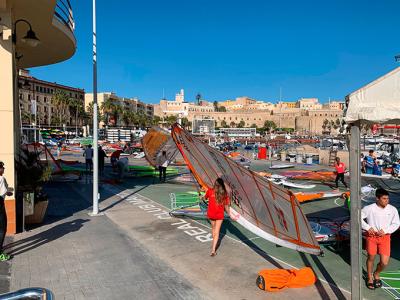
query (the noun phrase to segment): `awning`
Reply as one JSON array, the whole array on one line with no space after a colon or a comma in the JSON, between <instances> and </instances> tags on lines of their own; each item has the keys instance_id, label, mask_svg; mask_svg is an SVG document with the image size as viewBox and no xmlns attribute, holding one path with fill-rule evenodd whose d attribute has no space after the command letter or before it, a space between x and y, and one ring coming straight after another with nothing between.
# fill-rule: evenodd
<instances>
[{"instance_id":1,"label":"awning","mask_svg":"<svg viewBox=\"0 0 400 300\"><path fill-rule=\"evenodd\" d=\"M348 105L345 116L345 120L348 124L357 121L361 121L375 123L400 123L400 67L399 67L361 88L346 96L346 102Z\"/></svg>"}]
</instances>

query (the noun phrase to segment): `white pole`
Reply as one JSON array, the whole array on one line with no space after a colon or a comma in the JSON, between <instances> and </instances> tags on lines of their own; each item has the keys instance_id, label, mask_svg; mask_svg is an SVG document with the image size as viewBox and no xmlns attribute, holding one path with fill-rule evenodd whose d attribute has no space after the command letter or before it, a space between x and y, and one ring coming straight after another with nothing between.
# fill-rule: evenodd
<instances>
[{"instance_id":1,"label":"white pole","mask_svg":"<svg viewBox=\"0 0 400 300\"><path fill-rule=\"evenodd\" d=\"M97 215L99 211L98 206L99 195L98 190L98 114L97 91L97 60L96 37L96 0L93 0L93 115L94 113L93 120L93 152L94 150L93 161L93 209L92 214Z\"/></svg>"},{"instance_id":2,"label":"white pole","mask_svg":"<svg viewBox=\"0 0 400 300\"><path fill-rule=\"evenodd\" d=\"M350 135L350 150L349 154L350 166L350 192L351 198L350 207L350 231L351 265L351 299L354 300L362 299L361 286L361 279L362 275L361 270L361 255L362 251L361 246L361 210L360 187L361 176L360 167L360 123L358 122L351 126Z\"/></svg>"},{"instance_id":3,"label":"white pole","mask_svg":"<svg viewBox=\"0 0 400 300\"><path fill-rule=\"evenodd\" d=\"M35 115L34 126L34 142L35 142L37 141L36 136L36 130L37 114L37 103L35 100L35 111L34 109L35 114L33 115Z\"/></svg>"}]
</instances>

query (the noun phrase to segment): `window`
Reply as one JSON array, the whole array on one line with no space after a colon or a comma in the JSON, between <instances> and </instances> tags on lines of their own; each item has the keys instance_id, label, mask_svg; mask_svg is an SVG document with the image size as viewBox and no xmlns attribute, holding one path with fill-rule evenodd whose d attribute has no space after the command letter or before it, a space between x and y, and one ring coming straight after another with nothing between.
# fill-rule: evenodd
<instances>
[{"instance_id":1,"label":"window","mask_svg":"<svg viewBox=\"0 0 400 300\"><path fill-rule=\"evenodd\" d=\"M39 101L39 96L36 96L36 101Z\"/></svg>"},{"instance_id":2,"label":"window","mask_svg":"<svg viewBox=\"0 0 400 300\"><path fill-rule=\"evenodd\" d=\"M47 107L45 105L44 109L44 112L47 112Z\"/></svg>"},{"instance_id":3,"label":"window","mask_svg":"<svg viewBox=\"0 0 400 300\"><path fill-rule=\"evenodd\" d=\"M19 94L19 99L23 100L23 94L21 94L23 93Z\"/></svg>"},{"instance_id":4,"label":"window","mask_svg":"<svg viewBox=\"0 0 400 300\"><path fill-rule=\"evenodd\" d=\"M28 95L28 101L32 100L31 99L31 95L29 93Z\"/></svg>"},{"instance_id":5,"label":"window","mask_svg":"<svg viewBox=\"0 0 400 300\"><path fill-rule=\"evenodd\" d=\"M36 86L36 91L39 92L39 88L40 87Z\"/></svg>"},{"instance_id":6,"label":"window","mask_svg":"<svg viewBox=\"0 0 400 300\"><path fill-rule=\"evenodd\" d=\"M48 98L44 97L44 102L47 103L47 99Z\"/></svg>"}]
</instances>

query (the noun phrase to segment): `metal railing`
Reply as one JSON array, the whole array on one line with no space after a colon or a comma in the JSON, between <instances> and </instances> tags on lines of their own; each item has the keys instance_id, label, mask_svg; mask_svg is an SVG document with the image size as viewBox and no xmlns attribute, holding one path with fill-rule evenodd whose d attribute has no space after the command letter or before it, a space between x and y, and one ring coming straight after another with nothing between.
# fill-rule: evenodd
<instances>
[{"instance_id":1,"label":"metal railing","mask_svg":"<svg viewBox=\"0 0 400 300\"><path fill-rule=\"evenodd\" d=\"M0 300L13 300L30 299L35 300L33 299L50 300L54 300L55 298L52 292L49 290L45 288L37 288L33 287L35 288L28 288L19 290L14 292L3 294L0 295Z\"/></svg>"},{"instance_id":2,"label":"metal railing","mask_svg":"<svg viewBox=\"0 0 400 300\"><path fill-rule=\"evenodd\" d=\"M54 11L54 16L71 30L71 32L74 32L75 28L75 24L72 11L72 7L70 1L68 0L58 0L56 4L55 13Z\"/></svg>"}]
</instances>

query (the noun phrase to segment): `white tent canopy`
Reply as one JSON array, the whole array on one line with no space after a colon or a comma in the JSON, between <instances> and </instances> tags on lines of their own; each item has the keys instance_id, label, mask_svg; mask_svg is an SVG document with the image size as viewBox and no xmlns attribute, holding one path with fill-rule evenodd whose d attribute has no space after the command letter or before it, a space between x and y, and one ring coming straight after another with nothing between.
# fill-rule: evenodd
<instances>
[{"instance_id":1,"label":"white tent canopy","mask_svg":"<svg viewBox=\"0 0 400 300\"><path fill-rule=\"evenodd\" d=\"M375 123L400 123L400 66L392 71L357 90L346 97L347 107L345 118L346 123L354 123L350 130L350 168L351 176L350 180L351 204L350 212L351 218L351 236L350 240L351 246L351 287L352 299L362 299L361 282L362 274L361 261L361 206L360 191L361 187L360 160L360 129L357 121Z\"/></svg>"},{"instance_id":2,"label":"white tent canopy","mask_svg":"<svg viewBox=\"0 0 400 300\"><path fill-rule=\"evenodd\" d=\"M359 89L355 91L346 97L346 101L350 101L349 102L345 118L346 123L351 123L357 121L364 121L376 123L400 123L400 67L399 67Z\"/></svg>"}]
</instances>

